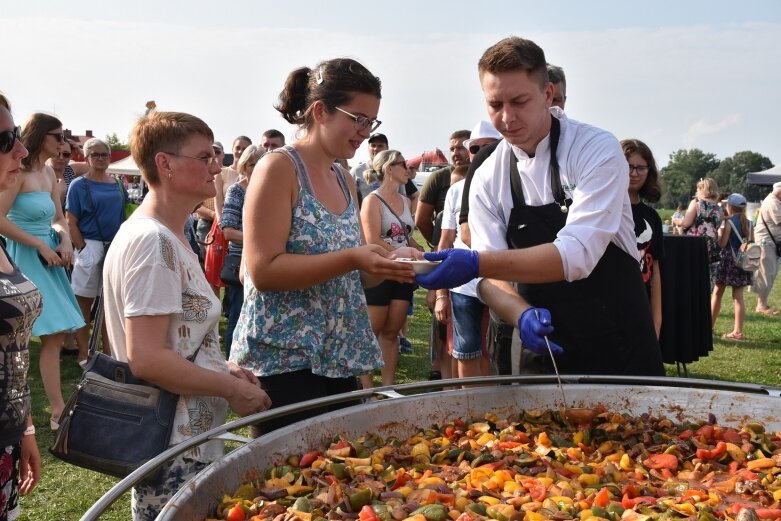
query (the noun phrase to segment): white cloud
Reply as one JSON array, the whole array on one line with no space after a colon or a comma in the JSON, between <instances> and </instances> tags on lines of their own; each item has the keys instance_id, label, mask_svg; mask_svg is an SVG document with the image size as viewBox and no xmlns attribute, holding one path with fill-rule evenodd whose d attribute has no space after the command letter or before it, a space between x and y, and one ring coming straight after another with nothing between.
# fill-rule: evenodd
<instances>
[{"instance_id":1,"label":"white cloud","mask_svg":"<svg viewBox=\"0 0 781 521\"><path fill-rule=\"evenodd\" d=\"M737 113L728 115L719 121L714 122L710 122L705 119L701 119L692 124L684 135L683 140L686 145L690 147L695 146L703 136L720 133L724 130L739 124L742 119L742 114Z\"/></svg>"}]
</instances>

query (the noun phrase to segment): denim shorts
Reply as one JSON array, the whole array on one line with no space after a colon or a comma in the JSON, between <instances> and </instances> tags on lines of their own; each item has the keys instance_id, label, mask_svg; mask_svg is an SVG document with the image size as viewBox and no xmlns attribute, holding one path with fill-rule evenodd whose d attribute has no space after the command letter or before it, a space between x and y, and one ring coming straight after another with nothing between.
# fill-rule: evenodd
<instances>
[{"instance_id":1,"label":"denim shorts","mask_svg":"<svg viewBox=\"0 0 781 521\"><path fill-rule=\"evenodd\" d=\"M452 357L458 360L473 360L481 357L486 348L486 340L488 320L487 308L478 298L451 292L451 297L453 332L453 348Z\"/></svg>"}]
</instances>

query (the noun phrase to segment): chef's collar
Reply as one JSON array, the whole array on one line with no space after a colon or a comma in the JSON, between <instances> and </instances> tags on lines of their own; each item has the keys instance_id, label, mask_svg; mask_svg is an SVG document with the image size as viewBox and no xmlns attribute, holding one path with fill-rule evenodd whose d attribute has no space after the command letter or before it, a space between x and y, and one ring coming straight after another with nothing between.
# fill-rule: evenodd
<instances>
[{"instance_id":1,"label":"chef's collar","mask_svg":"<svg viewBox=\"0 0 781 521\"><path fill-rule=\"evenodd\" d=\"M523 149L514 145L511 145L512 150L516 157L518 161L531 159L534 157L545 157L549 154L550 142L550 131L538 144L536 148L534 156L530 157Z\"/></svg>"}]
</instances>

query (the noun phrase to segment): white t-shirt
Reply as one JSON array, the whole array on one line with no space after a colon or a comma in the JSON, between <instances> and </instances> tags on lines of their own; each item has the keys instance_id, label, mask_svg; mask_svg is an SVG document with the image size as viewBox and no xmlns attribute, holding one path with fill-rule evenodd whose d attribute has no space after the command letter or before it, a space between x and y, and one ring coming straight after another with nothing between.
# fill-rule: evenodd
<instances>
[{"instance_id":1,"label":"white t-shirt","mask_svg":"<svg viewBox=\"0 0 781 521\"><path fill-rule=\"evenodd\" d=\"M201 345L194 363L203 368L228 373L227 365L220 351L217 328L221 312L220 302L211 289L191 248L179 240L168 228L153 218L137 216L125 222L116 235L105 259L103 276L104 280L105 318L113 357L127 363L125 317L171 315L167 343L182 357L189 357ZM214 396L182 396L179 400L170 444L174 445L224 423L227 416L227 400ZM203 461L212 461L224 455L222 442L203 444L188 456Z\"/></svg>"},{"instance_id":2,"label":"white t-shirt","mask_svg":"<svg viewBox=\"0 0 781 521\"><path fill-rule=\"evenodd\" d=\"M757 219L754 237L755 242L760 243L764 241L768 244L773 244L771 233L776 242L781 242L781 201L772 191L763 201L760 207L760 215ZM762 216L764 216L764 223L762 217Z\"/></svg>"},{"instance_id":3,"label":"white t-shirt","mask_svg":"<svg viewBox=\"0 0 781 521\"><path fill-rule=\"evenodd\" d=\"M565 280L574 281L588 277L602 256L611 241L639 262L630 201L627 192L629 179L627 162L617 139L607 131L569 119L559 108L553 107L550 112L560 120L561 129L557 155L560 167L562 187L567 197L572 199L565 225L558 233L553 243L558 249L563 263ZM496 149L475 172L469 192L469 224L471 233L472 249L479 250L507 250L506 231L513 204L508 165L512 153L517 160L526 203L532 207L555 202L550 187L550 134L538 144L534 158L503 140Z\"/></svg>"},{"instance_id":4,"label":"white t-shirt","mask_svg":"<svg viewBox=\"0 0 781 521\"><path fill-rule=\"evenodd\" d=\"M455 237L453 247L460 249L470 249L461 239L460 227L458 223L460 213L463 190L465 182L462 180L450 186L446 195L441 226L443 230L455 230ZM474 279L466 284L451 289L451 291L464 295L473 297L477 297L476 288L478 279Z\"/></svg>"}]
</instances>

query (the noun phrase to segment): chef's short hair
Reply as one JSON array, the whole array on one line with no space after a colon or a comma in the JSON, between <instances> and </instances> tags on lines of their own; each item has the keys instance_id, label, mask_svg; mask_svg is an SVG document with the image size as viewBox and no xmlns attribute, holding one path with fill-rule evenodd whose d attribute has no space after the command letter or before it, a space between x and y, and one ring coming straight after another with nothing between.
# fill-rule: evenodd
<instances>
[{"instance_id":1,"label":"chef's short hair","mask_svg":"<svg viewBox=\"0 0 781 521\"><path fill-rule=\"evenodd\" d=\"M487 49L479 60L478 69L480 75L487 73L495 74L522 70L526 72L544 88L548 82L547 64L543 49L530 40L514 36L501 40Z\"/></svg>"}]
</instances>

